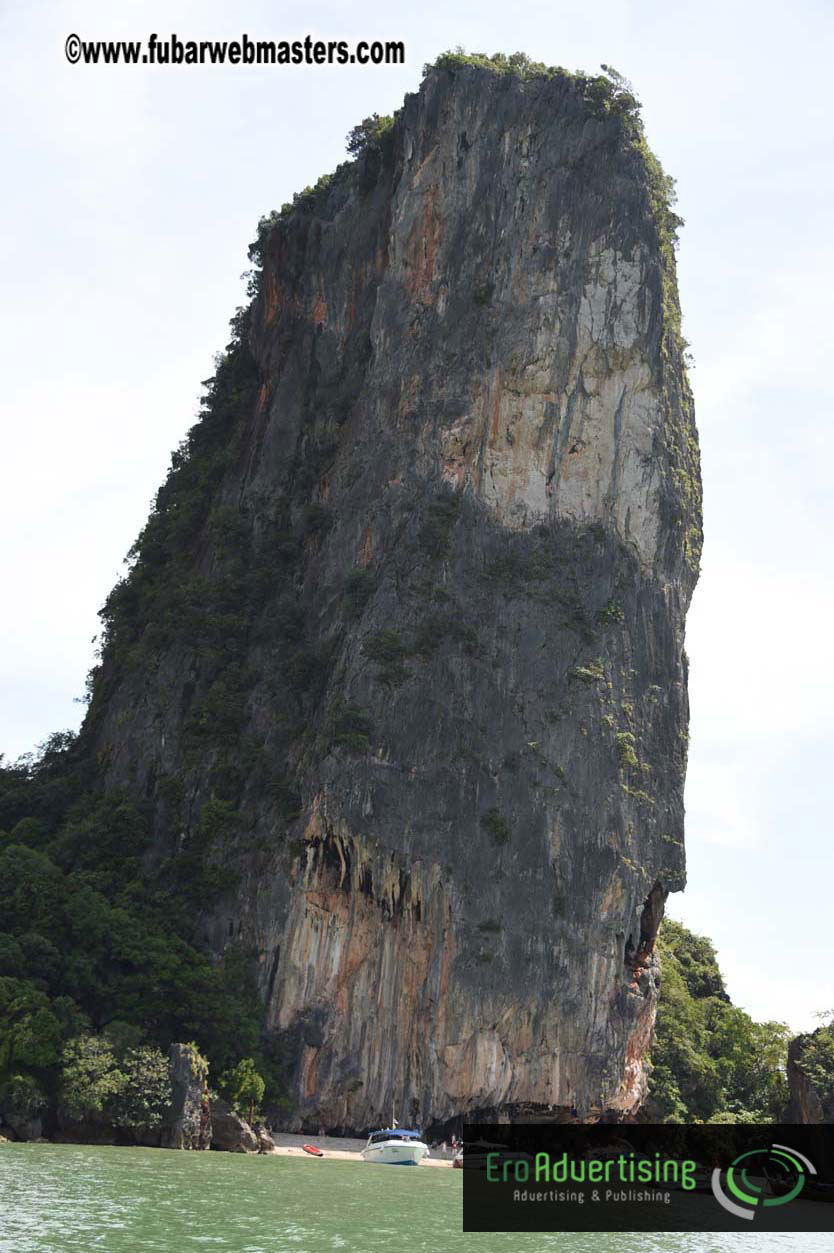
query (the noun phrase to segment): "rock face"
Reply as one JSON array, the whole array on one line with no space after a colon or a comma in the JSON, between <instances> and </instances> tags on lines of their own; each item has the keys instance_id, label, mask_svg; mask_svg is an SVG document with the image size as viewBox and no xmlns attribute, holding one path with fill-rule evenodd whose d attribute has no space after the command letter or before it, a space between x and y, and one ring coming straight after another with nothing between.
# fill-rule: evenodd
<instances>
[{"instance_id":1,"label":"rock face","mask_svg":"<svg viewBox=\"0 0 834 1253\"><path fill-rule=\"evenodd\" d=\"M35 1141L40 1139L42 1135L42 1121L39 1117L21 1116L12 1111L3 1110L0 1119L0 1127L4 1127L10 1131L16 1140L25 1141ZM4 1141L4 1137L0 1136L0 1141Z\"/></svg>"},{"instance_id":2,"label":"rock face","mask_svg":"<svg viewBox=\"0 0 834 1253\"><path fill-rule=\"evenodd\" d=\"M211 1114L212 1124L212 1149L233 1152L258 1152L262 1146L262 1141L245 1120L232 1109L226 1101L217 1100L213 1102ZM266 1148L264 1140L264 1152Z\"/></svg>"},{"instance_id":3,"label":"rock face","mask_svg":"<svg viewBox=\"0 0 834 1253\"><path fill-rule=\"evenodd\" d=\"M120 1133L106 1114L91 1115L84 1120L70 1118L59 1106L56 1118L56 1129L51 1138L57 1143L79 1143L105 1145L115 1145L120 1140Z\"/></svg>"},{"instance_id":4,"label":"rock face","mask_svg":"<svg viewBox=\"0 0 834 1253\"><path fill-rule=\"evenodd\" d=\"M210 1147L212 1136L212 1128L208 1102L205 1092L206 1078L206 1066L190 1045L172 1044L169 1054L169 1062L172 1087L172 1118L166 1129L168 1133L168 1142L164 1147L204 1150Z\"/></svg>"},{"instance_id":5,"label":"rock face","mask_svg":"<svg viewBox=\"0 0 834 1253\"><path fill-rule=\"evenodd\" d=\"M787 1075L790 1094L789 1121L808 1124L834 1123L834 1099L830 1093L819 1091L802 1067L803 1053L811 1041L830 1034L830 1028L821 1028L810 1035L800 1035L792 1040L788 1048Z\"/></svg>"},{"instance_id":6,"label":"rock face","mask_svg":"<svg viewBox=\"0 0 834 1253\"><path fill-rule=\"evenodd\" d=\"M683 800L688 714L683 626L700 556L700 481L692 402L683 366L666 184L629 111L579 77L521 78L467 66L432 70L383 139L260 233L255 298L221 367L206 418L160 496L133 573L110 606L109 634L87 726L110 785L130 788L154 806L158 863L211 867L227 888L204 901L203 934L218 953L232 940L257 949L268 1022L290 1060L295 1111L287 1126L366 1128L392 1116L436 1123L472 1111L547 1110L557 1116L627 1115L641 1102L658 988L654 941L667 892L684 886Z\"/></svg>"},{"instance_id":7,"label":"rock face","mask_svg":"<svg viewBox=\"0 0 834 1253\"><path fill-rule=\"evenodd\" d=\"M258 1152L262 1154L267 1154L273 1152L276 1147L275 1142L266 1128L262 1125L255 1128L255 1133L258 1143Z\"/></svg>"},{"instance_id":8,"label":"rock face","mask_svg":"<svg viewBox=\"0 0 834 1253\"><path fill-rule=\"evenodd\" d=\"M171 1107L164 1121L159 1127L139 1130L137 1141L145 1146L178 1149L206 1150L210 1148L212 1139L212 1124L206 1088L207 1069L204 1061L190 1044L174 1043L169 1048L169 1070L172 1088Z\"/></svg>"}]
</instances>

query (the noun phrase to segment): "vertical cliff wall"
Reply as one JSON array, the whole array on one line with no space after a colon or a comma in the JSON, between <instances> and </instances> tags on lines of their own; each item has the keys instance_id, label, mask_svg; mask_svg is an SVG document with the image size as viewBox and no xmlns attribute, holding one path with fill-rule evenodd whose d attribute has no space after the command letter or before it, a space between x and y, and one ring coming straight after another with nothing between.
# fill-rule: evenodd
<instances>
[{"instance_id":1,"label":"vertical cliff wall","mask_svg":"<svg viewBox=\"0 0 834 1253\"><path fill-rule=\"evenodd\" d=\"M787 1076L790 1094L790 1100L787 1116L789 1120L805 1124L834 1123L834 1034L830 1024L805 1035L798 1036L791 1040L788 1050L787 1065Z\"/></svg>"},{"instance_id":2,"label":"vertical cliff wall","mask_svg":"<svg viewBox=\"0 0 834 1253\"><path fill-rule=\"evenodd\" d=\"M667 181L645 147L630 96L603 79L505 74L442 62L357 160L261 228L252 308L240 314L200 422L179 454L134 555L134 568L106 607L107 637L87 727L110 786L129 787L152 806L157 840L146 872L189 883L205 941L218 951L234 940L256 950L269 1024L289 1057L296 1122L364 1127L391 1115L436 1122L472 1110L537 1108L585 1116L639 1105L659 983L653 944L667 892L683 887L683 792L688 714L683 629L700 549L700 477L691 398L682 361Z\"/></svg>"}]
</instances>

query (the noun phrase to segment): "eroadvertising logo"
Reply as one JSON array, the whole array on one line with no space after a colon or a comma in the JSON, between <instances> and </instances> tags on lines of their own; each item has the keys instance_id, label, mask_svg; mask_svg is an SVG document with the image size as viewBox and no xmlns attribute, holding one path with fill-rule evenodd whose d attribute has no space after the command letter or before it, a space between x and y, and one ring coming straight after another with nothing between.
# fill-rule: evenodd
<instances>
[{"instance_id":1,"label":"eroadvertising logo","mask_svg":"<svg viewBox=\"0 0 834 1253\"><path fill-rule=\"evenodd\" d=\"M728 1168L722 1184L722 1170L717 1167L712 1171L711 1185L714 1196L727 1211L747 1221L754 1220L757 1205L772 1207L787 1205L801 1194L807 1174L817 1175L816 1168L806 1156L787 1146L774 1143L769 1150L756 1149L740 1154ZM789 1185L783 1194L769 1195L774 1175ZM730 1199L724 1185L735 1199Z\"/></svg>"},{"instance_id":2,"label":"eroadvertising logo","mask_svg":"<svg viewBox=\"0 0 834 1253\"><path fill-rule=\"evenodd\" d=\"M476 1124L464 1127L463 1222L464 1231L535 1231L542 1232L619 1231L834 1231L834 1126L769 1125L529 1124Z\"/></svg>"}]
</instances>

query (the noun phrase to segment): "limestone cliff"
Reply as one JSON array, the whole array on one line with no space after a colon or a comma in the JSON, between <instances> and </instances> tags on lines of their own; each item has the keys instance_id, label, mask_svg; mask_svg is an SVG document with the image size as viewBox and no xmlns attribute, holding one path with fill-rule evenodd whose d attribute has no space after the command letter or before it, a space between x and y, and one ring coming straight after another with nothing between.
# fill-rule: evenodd
<instances>
[{"instance_id":1,"label":"limestone cliff","mask_svg":"<svg viewBox=\"0 0 834 1253\"><path fill-rule=\"evenodd\" d=\"M790 1121L806 1124L834 1123L834 1035L830 1024L811 1033L795 1037L789 1044L787 1062L787 1074L790 1096L790 1103L787 1116Z\"/></svg>"},{"instance_id":2,"label":"limestone cliff","mask_svg":"<svg viewBox=\"0 0 834 1253\"><path fill-rule=\"evenodd\" d=\"M633 1110L641 1101L659 979L653 944L667 892L684 886L683 795L688 717L683 629L700 551L700 480L692 403L682 359L667 181L645 146L631 97L609 82L559 73L526 77L442 61L357 159L261 227L252 302L209 390L204 417L179 454L134 554L135 566L106 607L107 637L86 729L111 786L126 786L153 806L157 842L147 872L193 878L205 940L219 953L232 939L256 950L268 1021L289 1057L295 1124L367 1127L391 1116L437 1123L464 1112L533 1108L583 1116Z\"/></svg>"}]
</instances>

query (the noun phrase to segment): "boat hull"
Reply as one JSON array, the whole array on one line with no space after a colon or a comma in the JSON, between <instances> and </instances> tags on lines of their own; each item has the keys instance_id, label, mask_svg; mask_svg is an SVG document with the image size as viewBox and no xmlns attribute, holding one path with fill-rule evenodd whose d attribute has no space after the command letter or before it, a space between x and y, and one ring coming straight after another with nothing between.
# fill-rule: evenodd
<instances>
[{"instance_id":1,"label":"boat hull","mask_svg":"<svg viewBox=\"0 0 834 1253\"><path fill-rule=\"evenodd\" d=\"M365 1161L376 1164L411 1166L417 1166L428 1154L428 1147L420 1141L409 1142L397 1141L391 1141L367 1146L362 1152L362 1156Z\"/></svg>"}]
</instances>

